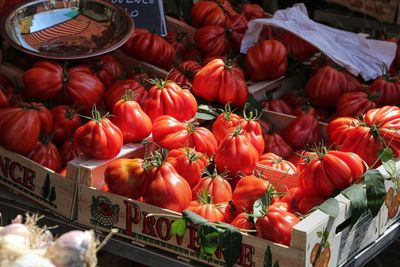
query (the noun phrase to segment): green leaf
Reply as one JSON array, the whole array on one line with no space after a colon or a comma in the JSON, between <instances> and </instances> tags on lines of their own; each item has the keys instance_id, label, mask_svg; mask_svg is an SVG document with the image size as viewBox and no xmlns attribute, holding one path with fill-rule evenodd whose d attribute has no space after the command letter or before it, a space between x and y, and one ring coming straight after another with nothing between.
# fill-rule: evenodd
<instances>
[{"instance_id":1,"label":"green leaf","mask_svg":"<svg viewBox=\"0 0 400 267\"><path fill-rule=\"evenodd\" d=\"M228 267L234 266L232 265L237 262L238 258L240 257L242 244L242 235L239 230L239 229L232 227L230 227L225 229L225 230L221 235L221 241L222 253L224 257L226 263Z\"/></svg>"},{"instance_id":2,"label":"green leaf","mask_svg":"<svg viewBox=\"0 0 400 267\"><path fill-rule=\"evenodd\" d=\"M384 185L385 180L384 176L376 169L369 169L364 175L365 185L366 183L367 205L368 209L371 211L373 218L377 215L380 209L384 202L386 192L385 183Z\"/></svg>"},{"instance_id":3,"label":"green leaf","mask_svg":"<svg viewBox=\"0 0 400 267\"><path fill-rule=\"evenodd\" d=\"M325 201L325 202L318 206L318 209L329 215L330 217L335 218L338 216L339 212L339 205L338 201L334 198L330 198Z\"/></svg>"},{"instance_id":4,"label":"green leaf","mask_svg":"<svg viewBox=\"0 0 400 267\"><path fill-rule=\"evenodd\" d=\"M182 237L183 237L186 231L186 220L182 218L175 221L171 224L171 236L176 235Z\"/></svg>"},{"instance_id":5,"label":"green leaf","mask_svg":"<svg viewBox=\"0 0 400 267\"><path fill-rule=\"evenodd\" d=\"M259 218L265 215L266 207L270 204L269 202L269 198L267 194L264 194L261 198L257 199L253 205L253 217L255 218Z\"/></svg>"},{"instance_id":6,"label":"green leaf","mask_svg":"<svg viewBox=\"0 0 400 267\"><path fill-rule=\"evenodd\" d=\"M199 243L203 252L209 255L211 255L215 253L218 247L220 234L218 228L213 224L209 222L208 222L201 224L198 229L198 233Z\"/></svg>"},{"instance_id":7,"label":"green leaf","mask_svg":"<svg viewBox=\"0 0 400 267\"><path fill-rule=\"evenodd\" d=\"M367 200L363 187L359 184L354 184L341 192L343 195L350 200L352 212L352 216L351 218L352 224L355 224L362 215L363 214L367 211Z\"/></svg>"},{"instance_id":8,"label":"green leaf","mask_svg":"<svg viewBox=\"0 0 400 267\"><path fill-rule=\"evenodd\" d=\"M208 113L198 112L195 114L195 118L197 119L204 120L212 120L216 118L217 117L213 115Z\"/></svg>"},{"instance_id":9,"label":"green leaf","mask_svg":"<svg viewBox=\"0 0 400 267\"><path fill-rule=\"evenodd\" d=\"M318 233L317 231L317 236L318 238L322 238L323 234L323 232L319 231Z\"/></svg>"},{"instance_id":10,"label":"green leaf","mask_svg":"<svg viewBox=\"0 0 400 267\"><path fill-rule=\"evenodd\" d=\"M379 156L382 162L383 166L386 171L390 176L391 177L395 177L396 173L396 166L392 149L390 147L386 147L385 149L379 152Z\"/></svg>"},{"instance_id":11,"label":"green leaf","mask_svg":"<svg viewBox=\"0 0 400 267\"><path fill-rule=\"evenodd\" d=\"M272 255L271 251L270 246L267 246L267 248L264 254L264 266L262 267L272 267Z\"/></svg>"},{"instance_id":12,"label":"green leaf","mask_svg":"<svg viewBox=\"0 0 400 267\"><path fill-rule=\"evenodd\" d=\"M185 210L182 212L182 216L185 220L190 222L191 224L196 225L207 223L209 223L209 221L195 213L189 210Z\"/></svg>"}]
</instances>

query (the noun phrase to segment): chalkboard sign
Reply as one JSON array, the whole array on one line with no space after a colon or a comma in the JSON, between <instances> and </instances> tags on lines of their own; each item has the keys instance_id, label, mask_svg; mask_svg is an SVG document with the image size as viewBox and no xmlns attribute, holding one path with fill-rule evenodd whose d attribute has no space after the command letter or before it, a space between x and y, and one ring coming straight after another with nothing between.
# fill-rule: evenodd
<instances>
[{"instance_id":1,"label":"chalkboard sign","mask_svg":"<svg viewBox=\"0 0 400 267\"><path fill-rule=\"evenodd\" d=\"M132 17L134 21L135 27L144 28L154 33L158 33L164 36L167 34L165 19L162 0L108 0L113 3L119 5L124 8Z\"/></svg>"}]
</instances>

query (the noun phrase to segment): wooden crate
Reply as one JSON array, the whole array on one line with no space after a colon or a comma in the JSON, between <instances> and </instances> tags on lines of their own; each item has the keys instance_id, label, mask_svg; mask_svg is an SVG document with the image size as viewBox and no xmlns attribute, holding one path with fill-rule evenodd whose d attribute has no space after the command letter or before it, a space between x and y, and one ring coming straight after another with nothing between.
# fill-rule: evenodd
<instances>
[{"instance_id":1,"label":"wooden crate","mask_svg":"<svg viewBox=\"0 0 400 267\"><path fill-rule=\"evenodd\" d=\"M29 159L19 154L10 151L0 146L0 183L11 189L15 192L23 195L42 205L52 213L56 214L68 219L75 219L76 214L74 208L76 201L76 184L68 179L53 171L44 167Z\"/></svg>"},{"instance_id":2,"label":"wooden crate","mask_svg":"<svg viewBox=\"0 0 400 267\"><path fill-rule=\"evenodd\" d=\"M97 188L101 188L104 184L104 172L108 165L114 160L120 158L125 158L142 157L146 154L151 153L156 147L152 144L147 145L138 143L128 143L123 146L119 154L115 158L107 160L100 160L92 159L85 157L76 158L71 161L67 163L67 177L74 182Z\"/></svg>"},{"instance_id":3,"label":"wooden crate","mask_svg":"<svg viewBox=\"0 0 400 267\"><path fill-rule=\"evenodd\" d=\"M107 231L111 228L119 229L118 235L139 244L155 247L175 254L180 258L196 261L214 266L224 266L224 261L220 251L211 257L200 255L196 229L188 225L188 229L183 238L179 238L170 236L171 224L173 220L169 215L180 215L177 213L110 193L106 193L80 184L78 198L78 223L98 230ZM321 242L321 234L327 231L328 241L330 245L331 257L328 266L336 266L350 257L378 238L378 218L365 218L351 228L348 224L351 217L350 202L339 194L338 198L340 207L339 215L335 220L319 210L313 212L294 227L290 247L278 244L249 235L243 234L242 252L238 262L238 266L264 266L264 259L265 251L269 247L272 254L273 262L278 261L280 266L312 266L310 260L311 252L316 243ZM145 217L150 213L159 215L150 217ZM105 213L104 206L107 206L107 216ZM102 203L103 211L98 203Z\"/></svg>"},{"instance_id":4,"label":"wooden crate","mask_svg":"<svg viewBox=\"0 0 400 267\"><path fill-rule=\"evenodd\" d=\"M400 220L400 209L396 210L395 209L395 213L389 214L389 210L387 206L384 204L382 206L379 214L380 218L379 233L380 235L384 233L393 223ZM390 180L389 176L382 166L378 168L384 175L387 179L385 181L386 192L393 189L395 194L397 191L400 197L400 159L396 159L396 168L397 172L396 177L397 181L395 180Z\"/></svg>"},{"instance_id":5,"label":"wooden crate","mask_svg":"<svg viewBox=\"0 0 400 267\"><path fill-rule=\"evenodd\" d=\"M193 27L184 22L178 20L169 16L166 16L166 21L167 29L170 31L178 32L182 32L186 33L186 36L193 40L196 29Z\"/></svg>"}]
</instances>

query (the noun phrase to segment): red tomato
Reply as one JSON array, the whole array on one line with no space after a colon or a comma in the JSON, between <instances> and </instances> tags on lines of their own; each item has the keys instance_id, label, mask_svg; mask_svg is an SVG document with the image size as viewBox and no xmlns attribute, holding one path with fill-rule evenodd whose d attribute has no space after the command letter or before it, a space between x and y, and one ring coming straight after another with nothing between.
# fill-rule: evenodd
<instances>
[{"instance_id":1,"label":"red tomato","mask_svg":"<svg viewBox=\"0 0 400 267\"><path fill-rule=\"evenodd\" d=\"M288 189L287 193L279 200L281 201L276 203L285 203L287 204L287 208L290 212L293 208L293 201L295 194L299 189L298 187L293 187L289 189Z\"/></svg>"},{"instance_id":2,"label":"red tomato","mask_svg":"<svg viewBox=\"0 0 400 267\"><path fill-rule=\"evenodd\" d=\"M346 81L347 85L344 89L343 92L343 93L352 92L363 92L365 91L365 87L364 86L358 79L348 72L346 71L342 71L342 73Z\"/></svg>"},{"instance_id":3,"label":"red tomato","mask_svg":"<svg viewBox=\"0 0 400 267\"><path fill-rule=\"evenodd\" d=\"M232 195L233 204L238 212L252 212L254 203L265 194L270 191L274 190L272 185L267 181L256 177L252 175L250 176L246 176L241 178L238 183Z\"/></svg>"},{"instance_id":4,"label":"red tomato","mask_svg":"<svg viewBox=\"0 0 400 267\"><path fill-rule=\"evenodd\" d=\"M203 153L210 157L214 154L217 148L217 141L211 132L207 129L203 127L197 127L197 123L189 121L185 123L177 121L176 119L167 115L159 117L153 121L153 141L155 142L163 148L172 149L180 148L185 146L194 147L198 151Z\"/></svg>"},{"instance_id":5,"label":"red tomato","mask_svg":"<svg viewBox=\"0 0 400 267\"><path fill-rule=\"evenodd\" d=\"M262 155L261 154L259 161L257 165L256 170L262 173L264 166L272 168L286 172L289 174L297 174L297 169L295 165L289 161L284 160L280 157L273 153L267 153Z\"/></svg>"},{"instance_id":6,"label":"red tomato","mask_svg":"<svg viewBox=\"0 0 400 267\"><path fill-rule=\"evenodd\" d=\"M186 121L192 119L195 115L197 111L197 102L195 98L188 89L183 89L178 85L174 82L170 81L156 80L153 86L149 91L147 96L142 106L143 110L149 115L153 122L157 117L164 115L169 115L175 118L180 121Z\"/></svg>"},{"instance_id":7,"label":"red tomato","mask_svg":"<svg viewBox=\"0 0 400 267\"><path fill-rule=\"evenodd\" d=\"M374 101L377 103L378 107L381 107L387 105L392 105L399 106L400 104L400 80L392 79L385 79L385 77L380 77L373 82L369 88L369 91L371 95L376 95L377 97L378 98Z\"/></svg>"},{"instance_id":8,"label":"red tomato","mask_svg":"<svg viewBox=\"0 0 400 267\"><path fill-rule=\"evenodd\" d=\"M244 111L244 118L238 120L238 126L243 130L245 135L247 136L251 143L257 151L260 156L263 153L265 145L263 137L263 132L260 124L258 121L259 117L258 116L254 116L252 112L251 112L247 116ZM231 131L235 131L236 127L231 129Z\"/></svg>"},{"instance_id":9,"label":"red tomato","mask_svg":"<svg viewBox=\"0 0 400 267\"><path fill-rule=\"evenodd\" d=\"M13 83L12 82L8 76L2 73L0 73L0 89L5 89L13 87Z\"/></svg>"},{"instance_id":10,"label":"red tomato","mask_svg":"<svg viewBox=\"0 0 400 267\"><path fill-rule=\"evenodd\" d=\"M304 190L300 189L293 194L293 198L292 203L293 208L302 214L306 214L307 213L313 208L323 203L326 199L325 197L308 195L310 194Z\"/></svg>"},{"instance_id":11,"label":"red tomato","mask_svg":"<svg viewBox=\"0 0 400 267\"><path fill-rule=\"evenodd\" d=\"M197 200L200 195L206 190L216 204L221 203L229 202L232 198L232 190L230 185L227 180L219 175L215 174L210 176L208 176L201 179L192 190L192 200Z\"/></svg>"},{"instance_id":12,"label":"red tomato","mask_svg":"<svg viewBox=\"0 0 400 267\"><path fill-rule=\"evenodd\" d=\"M81 109L83 113L89 113L92 109L94 105L98 105L101 101L105 90L104 86L100 80L96 76L91 73L90 69L86 66L81 65L69 69L66 78L64 78L64 83L65 91L68 102L72 104Z\"/></svg>"},{"instance_id":13,"label":"red tomato","mask_svg":"<svg viewBox=\"0 0 400 267\"><path fill-rule=\"evenodd\" d=\"M245 33L248 27L247 26L248 22L244 14L237 14L232 16L227 19L227 33L226 33L230 43L230 45L235 52L240 52L241 43Z\"/></svg>"},{"instance_id":14,"label":"red tomato","mask_svg":"<svg viewBox=\"0 0 400 267\"><path fill-rule=\"evenodd\" d=\"M41 123L41 129L45 134L49 134L53 131L53 127L54 123L53 122L53 118L52 114L43 104L34 102L30 102L32 103L28 104L28 108L32 107L32 108L36 109L39 113L39 115ZM22 108L23 107L26 105L22 104Z\"/></svg>"},{"instance_id":15,"label":"red tomato","mask_svg":"<svg viewBox=\"0 0 400 267\"><path fill-rule=\"evenodd\" d=\"M148 137L152 131L152 122L149 116L142 110L140 106L137 102L133 100L133 92L128 90L124 95L121 100L114 104L112 111L112 115L113 115L110 119L113 124L114 124L122 131L124 143L130 142L135 143L139 142Z\"/></svg>"},{"instance_id":16,"label":"red tomato","mask_svg":"<svg viewBox=\"0 0 400 267\"><path fill-rule=\"evenodd\" d=\"M301 104L303 105L298 106L292 111L292 115L297 117L302 115L305 114L309 114L317 117L317 111L311 104L306 102L307 103Z\"/></svg>"},{"instance_id":17,"label":"red tomato","mask_svg":"<svg viewBox=\"0 0 400 267\"><path fill-rule=\"evenodd\" d=\"M274 80L283 76L286 71L288 65L287 58L287 54L285 46L280 42L276 40L264 40L253 46L249 48L246 58L246 66L251 79L251 80L255 81L270 80Z\"/></svg>"},{"instance_id":18,"label":"red tomato","mask_svg":"<svg viewBox=\"0 0 400 267\"><path fill-rule=\"evenodd\" d=\"M325 66L315 72L306 85L305 93L310 100L313 105L324 108L330 108L335 107L338 100L340 96L347 87L347 83L343 73L330 66Z\"/></svg>"},{"instance_id":19,"label":"red tomato","mask_svg":"<svg viewBox=\"0 0 400 267\"><path fill-rule=\"evenodd\" d=\"M65 167L61 169L58 173L62 176L66 177L67 175L67 168Z\"/></svg>"},{"instance_id":20,"label":"red tomato","mask_svg":"<svg viewBox=\"0 0 400 267\"><path fill-rule=\"evenodd\" d=\"M371 109L375 108L376 106L375 102L372 102L367 94L363 92L349 92L351 93L346 93L341 96L340 97L337 103L336 112L338 116L352 116L356 117L361 116L366 112Z\"/></svg>"},{"instance_id":21,"label":"red tomato","mask_svg":"<svg viewBox=\"0 0 400 267\"><path fill-rule=\"evenodd\" d=\"M243 13L248 21L255 19L261 18L265 18L265 13L263 9L260 5L256 4L243 4L242 15Z\"/></svg>"},{"instance_id":22,"label":"red tomato","mask_svg":"<svg viewBox=\"0 0 400 267\"><path fill-rule=\"evenodd\" d=\"M279 40L283 43L286 48L287 52L288 55L298 60L303 61L307 60L308 59L316 53L318 52L318 49L313 46L313 45L294 34L288 31L284 30L282 34L279 36Z\"/></svg>"},{"instance_id":23,"label":"red tomato","mask_svg":"<svg viewBox=\"0 0 400 267\"><path fill-rule=\"evenodd\" d=\"M366 169L364 162L357 154L349 152L335 151L331 150L320 156L312 159L299 174L299 188L304 190L309 195L325 197L327 198L331 196L334 192L343 190L355 182L362 177Z\"/></svg>"},{"instance_id":24,"label":"red tomato","mask_svg":"<svg viewBox=\"0 0 400 267\"><path fill-rule=\"evenodd\" d=\"M63 70L62 66L55 62L47 61L42 60L35 63L32 68L24 72L23 77L24 86L27 93L29 97L45 101L55 97L62 92L63 88Z\"/></svg>"},{"instance_id":25,"label":"red tomato","mask_svg":"<svg viewBox=\"0 0 400 267\"><path fill-rule=\"evenodd\" d=\"M172 64L175 59L176 52L172 45L167 42L160 36L156 34L151 33L145 29L139 28L135 28L134 34L131 37L122 47L123 51L124 51L129 55L140 60L147 62L162 68L167 67Z\"/></svg>"},{"instance_id":26,"label":"red tomato","mask_svg":"<svg viewBox=\"0 0 400 267\"><path fill-rule=\"evenodd\" d=\"M41 165L54 171L57 172L64 166L63 161L59 152L59 151L56 146L52 143L50 139L45 139L47 140L41 140L36 143L32 150L27 156L30 159Z\"/></svg>"},{"instance_id":27,"label":"red tomato","mask_svg":"<svg viewBox=\"0 0 400 267\"><path fill-rule=\"evenodd\" d=\"M221 5L216 2L210 1L199 1L193 5L191 14L192 16L193 26L197 28L204 26L212 25L225 26L226 22L226 17L224 9Z\"/></svg>"},{"instance_id":28,"label":"red tomato","mask_svg":"<svg viewBox=\"0 0 400 267\"><path fill-rule=\"evenodd\" d=\"M0 144L9 150L24 155L30 153L38 141L41 129L41 125L40 114L36 108L28 105L21 107L12 107L0 109Z\"/></svg>"},{"instance_id":29,"label":"red tomato","mask_svg":"<svg viewBox=\"0 0 400 267\"><path fill-rule=\"evenodd\" d=\"M264 239L281 244L288 246L290 245L291 236L292 230L295 225L301 221L297 217L297 216L290 212L271 206L263 217L257 219L256 223L257 235L258 236Z\"/></svg>"},{"instance_id":30,"label":"red tomato","mask_svg":"<svg viewBox=\"0 0 400 267\"><path fill-rule=\"evenodd\" d=\"M288 145L278 133L273 133L275 132L269 131L271 132L263 133L263 136L265 144L264 151L262 152L266 153L270 152L275 154L283 158L286 158L293 153L293 149Z\"/></svg>"},{"instance_id":31,"label":"red tomato","mask_svg":"<svg viewBox=\"0 0 400 267\"><path fill-rule=\"evenodd\" d=\"M218 26L205 26L200 28L195 31L194 40L198 48L203 56L203 58L219 56L225 56L228 52L230 47L228 39L225 32L225 28Z\"/></svg>"},{"instance_id":32,"label":"red tomato","mask_svg":"<svg viewBox=\"0 0 400 267\"><path fill-rule=\"evenodd\" d=\"M68 137L73 136L75 131L81 124L81 120L79 115L75 109L69 106L64 105L60 105L55 107L50 110L53 117L54 123L54 129L52 134L53 136L53 141L58 144L63 143Z\"/></svg>"},{"instance_id":33,"label":"red tomato","mask_svg":"<svg viewBox=\"0 0 400 267\"><path fill-rule=\"evenodd\" d=\"M226 64L220 59L215 59L210 62L197 73L193 82L193 90L195 95L211 102L218 101L223 104L231 103L236 106L242 106L247 102L248 96L248 89L245 81L243 72L239 68L234 65Z\"/></svg>"},{"instance_id":34,"label":"red tomato","mask_svg":"<svg viewBox=\"0 0 400 267\"><path fill-rule=\"evenodd\" d=\"M74 159L77 155L78 154L74 145L73 140L72 138L68 138L61 146L59 149L60 154L62 159L65 164Z\"/></svg>"},{"instance_id":35,"label":"red tomato","mask_svg":"<svg viewBox=\"0 0 400 267\"><path fill-rule=\"evenodd\" d=\"M189 210L212 222L225 222L224 213L223 209L220 205L216 205L211 202L211 203L204 202L198 201L192 201L189 206L188 209Z\"/></svg>"},{"instance_id":36,"label":"red tomato","mask_svg":"<svg viewBox=\"0 0 400 267\"><path fill-rule=\"evenodd\" d=\"M113 83L105 93L104 96L104 101L106 105L107 109L111 111L113 109L115 102L116 104L129 89L133 92L133 100L137 101L138 103L142 104L147 94L146 90L144 88L138 81L129 79L131 80L119 80Z\"/></svg>"},{"instance_id":37,"label":"red tomato","mask_svg":"<svg viewBox=\"0 0 400 267\"><path fill-rule=\"evenodd\" d=\"M199 152L192 148L180 148L169 151L168 156L166 162L170 163L175 169L189 184L191 188L195 187L195 186L200 180L205 169L209 162L205 155Z\"/></svg>"},{"instance_id":38,"label":"red tomato","mask_svg":"<svg viewBox=\"0 0 400 267\"><path fill-rule=\"evenodd\" d=\"M108 54L101 57L97 60L91 65L91 69L100 80L107 88L115 81L121 78L124 72L123 66L121 64L116 58L109 54Z\"/></svg>"},{"instance_id":39,"label":"red tomato","mask_svg":"<svg viewBox=\"0 0 400 267\"><path fill-rule=\"evenodd\" d=\"M179 86L186 87L190 87L193 80L195 76L200 70L202 68L200 64L195 61L189 60L191 61L186 61L181 63L181 64L170 71L167 75L165 79L170 80L176 82Z\"/></svg>"},{"instance_id":40,"label":"red tomato","mask_svg":"<svg viewBox=\"0 0 400 267\"><path fill-rule=\"evenodd\" d=\"M304 114L294 119L290 123L281 133L282 138L295 150L301 149L307 145L312 145L317 143L321 140L319 129L318 121L314 115Z\"/></svg>"},{"instance_id":41,"label":"red tomato","mask_svg":"<svg viewBox=\"0 0 400 267\"><path fill-rule=\"evenodd\" d=\"M395 159L400 155L400 138L397 131L400 130L400 108L392 106L383 106L385 107L370 110L365 113L363 122L361 122L356 119L349 117L340 117L330 122L327 127L327 132L329 140L333 145L340 146L340 151L352 152L357 154L371 167L380 165L380 161L378 159L378 152L387 145L392 149Z\"/></svg>"},{"instance_id":42,"label":"red tomato","mask_svg":"<svg viewBox=\"0 0 400 267\"><path fill-rule=\"evenodd\" d=\"M292 109L286 102L281 99L275 99L273 100L266 100L261 103L261 106L265 109L276 112L281 113L287 114L291 114L292 113Z\"/></svg>"},{"instance_id":43,"label":"red tomato","mask_svg":"<svg viewBox=\"0 0 400 267\"><path fill-rule=\"evenodd\" d=\"M242 230L250 230L255 229L255 225L253 220L249 215L248 213L244 212L243 212L239 214L229 223L233 226Z\"/></svg>"},{"instance_id":44,"label":"red tomato","mask_svg":"<svg viewBox=\"0 0 400 267\"><path fill-rule=\"evenodd\" d=\"M123 144L123 135L120 129L112 123L107 117L102 117L95 107L92 113L92 119L84 125L80 127L75 131L74 136L74 143L77 147L79 151L92 158L97 159L111 159L118 155L120 151Z\"/></svg>"},{"instance_id":45,"label":"red tomato","mask_svg":"<svg viewBox=\"0 0 400 267\"><path fill-rule=\"evenodd\" d=\"M158 166L151 169L149 175L150 179L144 196L144 202L163 208L178 212L182 212L184 210L188 207L191 200L192 195L190 186L184 178L178 174L172 165L166 162Z\"/></svg>"},{"instance_id":46,"label":"red tomato","mask_svg":"<svg viewBox=\"0 0 400 267\"><path fill-rule=\"evenodd\" d=\"M234 132L228 133L227 135L219 145L214 158L215 163L219 172L222 172L227 170L229 175L233 177L240 173L251 174L255 167L259 159L259 154L250 141L246 135L243 130L239 129Z\"/></svg>"},{"instance_id":47,"label":"red tomato","mask_svg":"<svg viewBox=\"0 0 400 267\"><path fill-rule=\"evenodd\" d=\"M240 116L233 113L229 104L226 104L225 107L224 111L222 113L218 115L212 126L212 132L214 135L218 143L220 143L225 137L228 132L229 128L236 127L241 117Z\"/></svg>"},{"instance_id":48,"label":"red tomato","mask_svg":"<svg viewBox=\"0 0 400 267\"><path fill-rule=\"evenodd\" d=\"M104 172L104 176L105 182L110 192L133 199L137 199L141 197L146 191L147 184L148 180L147 173L148 169L146 169L144 160L139 158L135 158L133 159L118 159L113 161L109 164Z\"/></svg>"}]
</instances>

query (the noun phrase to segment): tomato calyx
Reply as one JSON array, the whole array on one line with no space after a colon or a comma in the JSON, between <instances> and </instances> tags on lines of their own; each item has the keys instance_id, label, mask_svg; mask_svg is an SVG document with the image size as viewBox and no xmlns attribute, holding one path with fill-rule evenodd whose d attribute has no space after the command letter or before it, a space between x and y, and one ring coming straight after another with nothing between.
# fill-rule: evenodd
<instances>
[{"instance_id":1,"label":"tomato calyx","mask_svg":"<svg viewBox=\"0 0 400 267\"><path fill-rule=\"evenodd\" d=\"M202 158L204 156L202 155L196 155L196 152L194 148L186 147L185 148L187 154L187 158L188 158L190 162L194 162Z\"/></svg>"},{"instance_id":2,"label":"tomato calyx","mask_svg":"<svg viewBox=\"0 0 400 267\"><path fill-rule=\"evenodd\" d=\"M70 120L72 120L77 113L77 111L73 108L68 106L65 112L65 117Z\"/></svg>"},{"instance_id":3,"label":"tomato calyx","mask_svg":"<svg viewBox=\"0 0 400 267\"><path fill-rule=\"evenodd\" d=\"M189 133L189 134L193 134L198 126L199 126L199 122L197 122L197 121L193 119L194 120L190 120L186 122L187 129Z\"/></svg>"},{"instance_id":4,"label":"tomato calyx","mask_svg":"<svg viewBox=\"0 0 400 267\"><path fill-rule=\"evenodd\" d=\"M159 79L157 78L153 78L155 79L148 79L148 82L153 85L157 87L157 89L161 90L165 88L166 84L170 83L172 81Z\"/></svg>"},{"instance_id":5,"label":"tomato calyx","mask_svg":"<svg viewBox=\"0 0 400 267\"><path fill-rule=\"evenodd\" d=\"M370 130L370 132L375 138L380 139L381 137L379 133L379 127L376 125L374 124L369 126Z\"/></svg>"},{"instance_id":6,"label":"tomato calyx","mask_svg":"<svg viewBox=\"0 0 400 267\"><path fill-rule=\"evenodd\" d=\"M136 95L132 89L126 89L124 93L121 98L122 101L125 102L133 101L135 99Z\"/></svg>"},{"instance_id":7,"label":"tomato calyx","mask_svg":"<svg viewBox=\"0 0 400 267\"><path fill-rule=\"evenodd\" d=\"M316 153L319 159L322 160L324 155L327 154L330 149L325 146L321 145L322 146L318 146L312 149L311 151ZM309 156L300 155L300 157L307 157L309 158L305 159L309 161L313 158Z\"/></svg>"},{"instance_id":8,"label":"tomato calyx","mask_svg":"<svg viewBox=\"0 0 400 267\"><path fill-rule=\"evenodd\" d=\"M231 116L233 112L232 111L231 107L229 103L227 103L226 105L225 103L224 109L219 109L223 115L224 120L226 121L230 121L231 120Z\"/></svg>"},{"instance_id":9,"label":"tomato calyx","mask_svg":"<svg viewBox=\"0 0 400 267\"><path fill-rule=\"evenodd\" d=\"M249 111L249 103L246 103L244 106L243 112L243 116L246 121L255 121L260 119L262 115L262 111L259 115L258 110L257 111L256 109L254 114L253 111Z\"/></svg>"},{"instance_id":10,"label":"tomato calyx","mask_svg":"<svg viewBox=\"0 0 400 267\"><path fill-rule=\"evenodd\" d=\"M384 64L378 66L380 67L382 73L382 77L385 81L393 83L397 81L398 80L390 76L389 70L387 66Z\"/></svg>"},{"instance_id":11,"label":"tomato calyx","mask_svg":"<svg viewBox=\"0 0 400 267\"><path fill-rule=\"evenodd\" d=\"M155 151L149 158L144 161L144 168L145 170L149 170L153 167L160 167L165 161L165 157L159 151Z\"/></svg>"}]
</instances>

